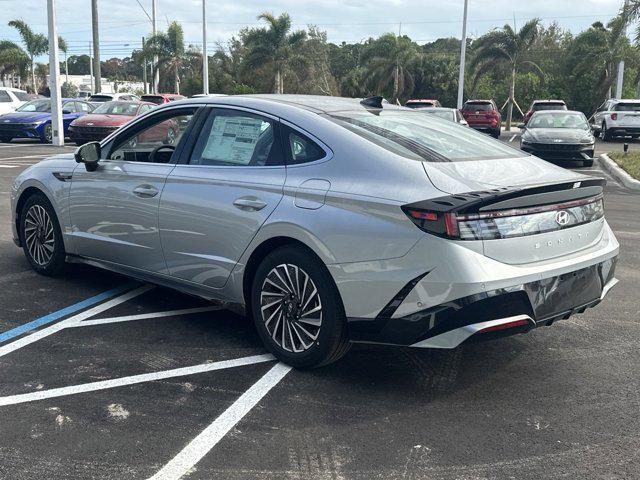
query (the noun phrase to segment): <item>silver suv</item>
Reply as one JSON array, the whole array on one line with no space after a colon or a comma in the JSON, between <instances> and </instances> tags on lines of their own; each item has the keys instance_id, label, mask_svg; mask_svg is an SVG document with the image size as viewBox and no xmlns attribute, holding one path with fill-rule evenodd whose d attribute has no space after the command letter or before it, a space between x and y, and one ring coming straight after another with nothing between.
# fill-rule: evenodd
<instances>
[{"instance_id":1,"label":"silver suv","mask_svg":"<svg viewBox=\"0 0 640 480\"><path fill-rule=\"evenodd\" d=\"M614 137L623 136L630 136L634 138L640 137L640 100L631 99L627 100L611 99L604 102L598 109L593 117L593 125L599 130L601 138L606 141L611 141Z\"/></svg>"},{"instance_id":2,"label":"silver suv","mask_svg":"<svg viewBox=\"0 0 640 480\"><path fill-rule=\"evenodd\" d=\"M362 100L308 96L266 95L199 98L169 103L139 117L102 141L83 145L73 154L56 155L22 172L16 180L11 193L14 238L36 272L49 275L62 273L67 261L86 263L211 299L251 316L266 347L282 360L300 368L326 364L342 357L353 341L430 348L453 348L469 339L526 332L540 325L548 325L598 304L613 285L618 243L603 216L603 179L583 176L553 165L465 127L373 98Z\"/></svg>"}]
</instances>

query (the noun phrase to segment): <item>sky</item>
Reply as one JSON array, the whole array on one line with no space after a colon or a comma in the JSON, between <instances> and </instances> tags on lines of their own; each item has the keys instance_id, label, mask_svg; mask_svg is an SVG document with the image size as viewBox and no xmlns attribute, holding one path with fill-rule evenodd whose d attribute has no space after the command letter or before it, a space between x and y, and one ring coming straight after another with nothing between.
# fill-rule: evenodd
<instances>
[{"instance_id":1,"label":"sky","mask_svg":"<svg viewBox=\"0 0 640 480\"><path fill-rule=\"evenodd\" d=\"M441 37L461 37L463 0L252 0L207 0L208 50L213 51L219 43L223 46L243 27L258 25L257 15L266 11L277 15L283 12L289 13L296 29L314 25L327 32L329 41L353 43L388 32L407 34L419 43L429 42ZM546 26L554 21L567 30L577 33L596 21L605 22L616 15L622 4L622 0L469 0L468 15L468 35L473 38L507 23L518 26L537 16ZM142 36L148 36L151 30L151 23L145 12L151 13L151 0L98 0L100 27L101 59L128 56L133 48L139 48ZM69 43L69 55L88 53L91 41L91 16L89 0L56 0L58 33ZM169 22L175 20L183 25L186 43L200 47L202 43L202 0L157 0L157 29L164 30ZM16 18L24 20L37 32L47 33L47 0L0 0L0 40L21 41L16 31L7 26L7 22Z\"/></svg>"}]
</instances>

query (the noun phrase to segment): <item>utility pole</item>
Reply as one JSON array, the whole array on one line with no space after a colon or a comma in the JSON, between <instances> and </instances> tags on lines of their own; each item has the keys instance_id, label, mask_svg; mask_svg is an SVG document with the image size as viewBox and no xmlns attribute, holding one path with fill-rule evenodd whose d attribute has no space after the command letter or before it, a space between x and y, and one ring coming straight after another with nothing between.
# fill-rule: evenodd
<instances>
[{"instance_id":1,"label":"utility pole","mask_svg":"<svg viewBox=\"0 0 640 480\"><path fill-rule=\"evenodd\" d=\"M460 59L459 76L459 80L457 102L457 108L461 109L463 104L464 84L465 67L466 53L466 32L467 22L468 0L464 0L463 21L462 33L461 50Z\"/></svg>"},{"instance_id":2,"label":"utility pole","mask_svg":"<svg viewBox=\"0 0 640 480\"><path fill-rule=\"evenodd\" d=\"M147 64L146 57L144 53L145 43L145 39L146 38L142 37L142 45L143 59L142 63L143 69L143 90L145 94L148 94L149 92L147 77Z\"/></svg>"},{"instance_id":3,"label":"utility pole","mask_svg":"<svg viewBox=\"0 0 640 480\"><path fill-rule=\"evenodd\" d=\"M202 0L202 12L203 34L203 56L202 60L203 64L203 93L208 95L209 91L208 64L207 47L207 28L206 5L206 0Z\"/></svg>"},{"instance_id":4,"label":"utility pole","mask_svg":"<svg viewBox=\"0 0 640 480\"><path fill-rule=\"evenodd\" d=\"M153 86L152 93L158 93L159 83L159 72L157 67L158 59L157 55L154 55L153 60L152 68L153 74ZM152 33L155 38L156 32L156 0L152 0Z\"/></svg>"},{"instance_id":5,"label":"utility pole","mask_svg":"<svg viewBox=\"0 0 640 480\"><path fill-rule=\"evenodd\" d=\"M92 25L93 41L93 58L94 66L93 64L94 78L94 93L101 93L101 76L99 42L98 19L98 9L97 0L91 0Z\"/></svg>"},{"instance_id":6,"label":"utility pole","mask_svg":"<svg viewBox=\"0 0 640 480\"><path fill-rule=\"evenodd\" d=\"M55 0L47 0L48 25L49 45L49 81L51 108L51 116L52 144L56 146L64 146L64 130L62 118L61 94L59 80L60 74L60 70L58 58L58 38L56 27Z\"/></svg>"},{"instance_id":7,"label":"utility pole","mask_svg":"<svg viewBox=\"0 0 640 480\"><path fill-rule=\"evenodd\" d=\"M90 73L89 71L90 79L90 89L91 93L95 93L93 91L94 80L93 69L92 48L93 50L92 44L90 41L89 52L89 67Z\"/></svg>"},{"instance_id":8,"label":"utility pole","mask_svg":"<svg viewBox=\"0 0 640 480\"><path fill-rule=\"evenodd\" d=\"M617 73L616 91L615 98L620 99L622 98L623 93L622 93L624 74L625 61L623 59L619 61ZM625 0L623 7L623 14L626 14L628 7L628 0ZM625 25L625 37L627 34L627 25Z\"/></svg>"}]
</instances>

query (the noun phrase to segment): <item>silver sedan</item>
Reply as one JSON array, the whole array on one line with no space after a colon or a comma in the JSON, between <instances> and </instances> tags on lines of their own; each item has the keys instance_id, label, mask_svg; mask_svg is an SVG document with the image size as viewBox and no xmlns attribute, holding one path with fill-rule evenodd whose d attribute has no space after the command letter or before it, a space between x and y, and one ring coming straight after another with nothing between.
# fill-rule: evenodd
<instances>
[{"instance_id":1,"label":"silver sedan","mask_svg":"<svg viewBox=\"0 0 640 480\"><path fill-rule=\"evenodd\" d=\"M467 128L371 97L365 100L309 96L265 95L198 98L167 104L139 117L101 142L82 145L74 155L56 155L24 171L16 180L11 193L14 238L37 273L59 275L70 261L86 263L204 297L251 316L266 347L280 359L298 367L320 366L341 358L355 341L431 348L453 348L466 341L489 336L527 332L595 306L616 282L614 275L618 244L603 215L603 180L567 171Z\"/></svg>"}]
</instances>

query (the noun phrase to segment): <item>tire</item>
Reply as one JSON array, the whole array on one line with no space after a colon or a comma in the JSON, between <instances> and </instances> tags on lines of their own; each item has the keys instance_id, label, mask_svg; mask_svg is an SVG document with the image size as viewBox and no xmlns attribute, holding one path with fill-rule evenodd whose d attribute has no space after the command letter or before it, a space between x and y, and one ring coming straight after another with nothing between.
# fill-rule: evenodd
<instances>
[{"instance_id":1,"label":"tire","mask_svg":"<svg viewBox=\"0 0 640 480\"><path fill-rule=\"evenodd\" d=\"M51 143L52 141L52 125L53 124L49 123L44 125L43 135L40 139L41 143Z\"/></svg>"},{"instance_id":2,"label":"tire","mask_svg":"<svg viewBox=\"0 0 640 480\"><path fill-rule=\"evenodd\" d=\"M584 167L592 167L594 163L594 160L585 160L582 162Z\"/></svg>"},{"instance_id":3,"label":"tire","mask_svg":"<svg viewBox=\"0 0 640 480\"><path fill-rule=\"evenodd\" d=\"M499 138L501 134L501 130L499 129L494 131L491 134L494 138L499 139Z\"/></svg>"},{"instance_id":4,"label":"tire","mask_svg":"<svg viewBox=\"0 0 640 480\"><path fill-rule=\"evenodd\" d=\"M336 361L346 354L351 345L348 339L344 308L337 287L325 266L311 254L297 246L285 246L272 251L257 268L253 281L251 293L251 312L258 332L266 348L280 360L296 368L320 367ZM301 294L297 296L297 290L301 290ZM316 309L315 315L309 315Z\"/></svg>"},{"instance_id":5,"label":"tire","mask_svg":"<svg viewBox=\"0 0 640 480\"><path fill-rule=\"evenodd\" d=\"M37 273L48 276L55 276L64 272L66 265L65 261L66 253L64 247L60 226L54 210L47 198L40 192L29 197L24 204L20 213L19 230L23 250L31 266Z\"/></svg>"},{"instance_id":6,"label":"tire","mask_svg":"<svg viewBox=\"0 0 640 480\"><path fill-rule=\"evenodd\" d=\"M601 137L603 141L607 141L608 142L613 140L613 138L612 134L608 130L604 121L602 124L601 133Z\"/></svg>"},{"instance_id":7,"label":"tire","mask_svg":"<svg viewBox=\"0 0 640 480\"><path fill-rule=\"evenodd\" d=\"M5 143L10 143L12 141L12 137L9 137L4 136L0 137L0 142Z\"/></svg>"}]
</instances>

